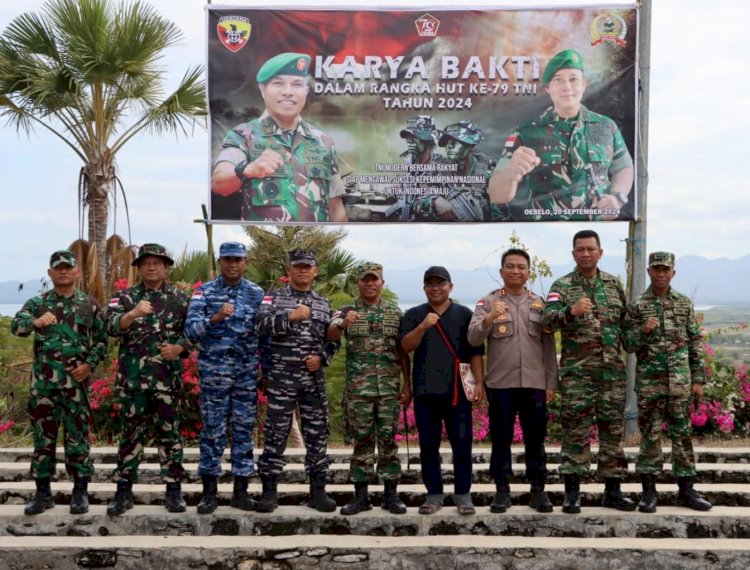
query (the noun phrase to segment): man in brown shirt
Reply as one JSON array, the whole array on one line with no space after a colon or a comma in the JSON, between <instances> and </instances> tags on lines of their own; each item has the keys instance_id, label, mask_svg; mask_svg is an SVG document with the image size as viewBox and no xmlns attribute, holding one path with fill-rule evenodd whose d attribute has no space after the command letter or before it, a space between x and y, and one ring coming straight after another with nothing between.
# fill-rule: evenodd
<instances>
[{"instance_id":1,"label":"man in brown shirt","mask_svg":"<svg viewBox=\"0 0 750 570\"><path fill-rule=\"evenodd\" d=\"M519 416L524 436L526 467L526 476L531 481L530 507L540 512L552 512L552 505L544 490L546 475L546 458L544 448L547 420L546 404L552 400L557 386L557 363L553 333L542 328L543 299L525 288L530 275L530 258L526 251L519 249L509 249L502 256L500 274L503 280L503 287L491 293L477 302L468 331L468 341L476 347L487 341L487 357L485 383L488 402L492 445L490 473L495 482L497 492L489 510L494 513L504 513L511 505L509 478L512 472L511 446L516 415Z\"/></svg>"}]
</instances>

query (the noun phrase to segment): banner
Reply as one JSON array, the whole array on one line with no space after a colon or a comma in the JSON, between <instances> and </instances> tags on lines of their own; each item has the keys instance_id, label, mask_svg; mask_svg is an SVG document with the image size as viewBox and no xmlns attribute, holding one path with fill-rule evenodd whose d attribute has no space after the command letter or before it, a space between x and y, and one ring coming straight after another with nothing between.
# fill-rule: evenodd
<instances>
[{"instance_id":1,"label":"banner","mask_svg":"<svg viewBox=\"0 0 750 570\"><path fill-rule=\"evenodd\" d=\"M253 223L478 222L633 220L636 202L635 172L637 112L636 77L638 12L636 5L575 8L454 10L260 9L208 6L208 84L210 112L210 215L212 222Z\"/></svg>"}]
</instances>

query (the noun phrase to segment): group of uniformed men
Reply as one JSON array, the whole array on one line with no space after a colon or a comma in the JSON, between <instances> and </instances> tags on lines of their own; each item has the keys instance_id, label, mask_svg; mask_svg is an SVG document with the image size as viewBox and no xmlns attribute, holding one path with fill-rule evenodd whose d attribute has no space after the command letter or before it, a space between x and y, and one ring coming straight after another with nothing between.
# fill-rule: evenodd
<instances>
[{"instance_id":1,"label":"group of uniformed men","mask_svg":"<svg viewBox=\"0 0 750 570\"><path fill-rule=\"evenodd\" d=\"M53 290L28 300L12 321L11 332L21 336L34 335L34 362L29 404L34 443L31 471L38 489L24 512L35 515L54 506L49 482L55 474L55 445L60 422L64 426L65 464L75 483L69 511L77 515L88 511L87 485L94 470L89 452L90 411L86 383L107 352L107 334L120 338L117 383L120 392L122 429L115 475L117 490L106 512L116 516L133 507L133 488L149 431L158 449L167 511L182 512L187 508L179 484L185 475L179 427L181 357L196 343L199 351L201 429L199 474L204 485L198 512L205 515L217 509L221 457L231 432L231 471L234 481L231 507L269 513L278 506L277 482L285 463L284 453L295 411L299 409L306 452L305 469L311 483L308 506L326 513L337 507L326 492L329 422L324 370L344 337L346 353L345 405L354 447L349 474L356 493L340 512L348 516L373 508L367 491L376 474L384 481L383 508L397 514L407 511L396 490L402 472L396 437L399 411L413 400L419 440L422 477L428 493L419 513L434 514L444 503L439 448L444 428L452 448L455 477L453 503L464 516L476 512L470 494L472 474L472 403L488 399L492 448L490 471L497 488L490 512L503 513L511 506L511 444L517 414L524 434L526 474L531 486L529 506L543 513L554 508L545 492L547 407L559 386L562 398L562 472L565 480L564 513L580 513L579 478L590 470L590 439L595 421L599 440L598 473L606 481L602 506L627 511L637 507L619 488L628 466L622 448L626 376L621 351L636 352L641 449L635 466L644 486L638 510L656 511L655 477L662 470L661 431L665 423L672 443L673 471L680 486L676 504L703 511L712 507L692 486L696 475L689 417L691 396L702 396L703 366L700 350L701 336L691 301L671 288L675 262L673 253L655 252L648 257L649 288L628 306L619 279L597 268L603 253L597 233L585 229L573 237L574 271L554 282L546 301L527 289L531 262L526 251L512 248L503 253L500 270L503 286L478 301L473 311L451 300L451 274L442 266L429 267L422 280L427 302L402 313L396 303L383 299L383 266L364 262L357 275L358 299L334 312L329 301L312 289L319 268L312 250L289 251L286 286L265 292L244 277L247 249L233 241L220 245L220 277L197 288L191 298L165 280L173 260L161 244L143 244L134 262L141 282L112 296L106 316L94 300L73 287L80 270L74 254L66 249L51 254L49 269ZM257 502L248 495L248 478L254 474L253 437L259 377L267 387L268 403L264 449L258 464L263 491ZM460 376L465 362L477 382L473 391L466 390ZM562 350L558 371L553 330L561 330Z\"/></svg>"}]
</instances>

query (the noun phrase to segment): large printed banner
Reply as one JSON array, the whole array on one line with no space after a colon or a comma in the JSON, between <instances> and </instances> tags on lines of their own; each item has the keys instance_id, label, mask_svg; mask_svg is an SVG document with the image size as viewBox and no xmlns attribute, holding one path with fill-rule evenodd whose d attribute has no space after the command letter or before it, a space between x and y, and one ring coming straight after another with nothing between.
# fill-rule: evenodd
<instances>
[{"instance_id":1,"label":"large printed banner","mask_svg":"<svg viewBox=\"0 0 750 570\"><path fill-rule=\"evenodd\" d=\"M451 222L633 220L635 208L637 9L636 5L575 8L454 10L260 9L208 6L208 73L211 145L210 215L213 222L280 223L319 222Z\"/></svg>"}]
</instances>

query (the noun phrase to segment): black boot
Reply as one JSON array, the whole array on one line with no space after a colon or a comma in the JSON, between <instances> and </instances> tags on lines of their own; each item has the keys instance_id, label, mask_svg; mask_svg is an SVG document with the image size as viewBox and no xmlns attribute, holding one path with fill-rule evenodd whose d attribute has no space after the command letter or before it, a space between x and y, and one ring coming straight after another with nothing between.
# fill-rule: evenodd
<instances>
[{"instance_id":1,"label":"black boot","mask_svg":"<svg viewBox=\"0 0 750 570\"><path fill-rule=\"evenodd\" d=\"M278 506L277 485L277 481L275 477L261 475L262 487L262 496L256 505L256 509L258 512L269 513L274 511Z\"/></svg>"},{"instance_id":2,"label":"black boot","mask_svg":"<svg viewBox=\"0 0 750 570\"><path fill-rule=\"evenodd\" d=\"M693 477L679 477L678 480L679 491L675 501L675 506L681 506L700 511L707 511L712 508L712 504L698 493L693 487L694 482Z\"/></svg>"},{"instance_id":3,"label":"black boot","mask_svg":"<svg viewBox=\"0 0 750 570\"><path fill-rule=\"evenodd\" d=\"M579 475L571 474L565 474L564 478L565 494L562 509L563 512L569 514L581 513L580 490Z\"/></svg>"},{"instance_id":4,"label":"black boot","mask_svg":"<svg viewBox=\"0 0 750 570\"><path fill-rule=\"evenodd\" d=\"M307 506L321 512L334 512L336 508L336 502L328 496L325 490L326 484L325 478L327 474L323 473L317 473L313 474L310 474L310 497L307 503Z\"/></svg>"},{"instance_id":5,"label":"black boot","mask_svg":"<svg viewBox=\"0 0 750 570\"><path fill-rule=\"evenodd\" d=\"M543 481L531 481L529 505L530 507L540 513L548 513L553 511L553 506L544 489L545 485Z\"/></svg>"},{"instance_id":6,"label":"black boot","mask_svg":"<svg viewBox=\"0 0 750 570\"><path fill-rule=\"evenodd\" d=\"M133 508L133 504L132 483L129 481L117 481L117 489L114 498L107 506L107 515L112 516L118 516L122 514L127 510Z\"/></svg>"},{"instance_id":7,"label":"black boot","mask_svg":"<svg viewBox=\"0 0 750 570\"><path fill-rule=\"evenodd\" d=\"M203 494L200 501L197 506L197 514L209 514L214 512L218 506L218 477L214 476L206 476L202 476Z\"/></svg>"},{"instance_id":8,"label":"black boot","mask_svg":"<svg viewBox=\"0 0 750 570\"><path fill-rule=\"evenodd\" d=\"M368 484L364 482L355 482L355 493L352 499L340 509L340 514L348 516L349 515L353 515L365 511L371 510L372 506L368 492ZM385 497L384 500L384 508L388 508L385 505Z\"/></svg>"},{"instance_id":9,"label":"black boot","mask_svg":"<svg viewBox=\"0 0 750 570\"><path fill-rule=\"evenodd\" d=\"M256 501L249 496L247 491L248 485L248 477L242 476L235 476L234 481L233 494L230 503L231 506L244 511L254 511L257 506Z\"/></svg>"},{"instance_id":10,"label":"black boot","mask_svg":"<svg viewBox=\"0 0 750 570\"><path fill-rule=\"evenodd\" d=\"M83 514L87 513L89 509L88 488L89 478L80 478L76 477L74 481L74 486L69 511L72 514Z\"/></svg>"},{"instance_id":11,"label":"black boot","mask_svg":"<svg viewBox=\"0 0 750 570\"><path fill-rule=\"evenodd\" d=\"M167 511L171 513L180 513L186 511L187 506L181 491L181 482L171 482L166 485L164 504Z\"/></svg>"},{"instance_id":12,"label":"black boot","mask_svg":"<svg viewBox=\"0 0 750 570\"><path fill-rule=\"evenodd\" d=\"M606 478L604 495L602 499L602 506L622 511L635 511L636 505L633 501L622 494L621 487L621 481L617 478Z\"/></svg>"},{"instance_id":13,"label":"black boot","mask_svg":"<svg viewBox=\"0 0 750 570\"><path fill-rule=\"evenodd\" d=\"M35 479L36 487L36 491L30 502L25 507L23 512L27 515L36 515L54 507L54 504L51 493L50 478Z\"/></svg>"},{"instance_id":14,"label":"black boot","mask_svg":"<svg viewBox=\"0 0 750 570\"><path fill-rule=\"evenodd\" d=\"M402 514L406 513L406 507L402 500L398 497L397 486L398 482L395 480L384 480L384 491L382 508L387 510L393 514Z\"/></svg>"},{"instance_id":15,"label":"black boot","mask_svg":"<svg viewBox=\"0 0 750 570\"><path fill-rule=\"evenodd\" d=\"M656 512L657 502L657 498L655 477L651 474L641 474L641 480L643 492L638 505L638 511L646 513L652 513Z\"/></svg>"}]
</instances>

